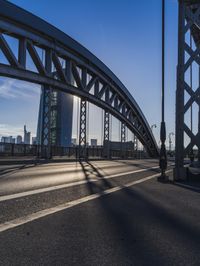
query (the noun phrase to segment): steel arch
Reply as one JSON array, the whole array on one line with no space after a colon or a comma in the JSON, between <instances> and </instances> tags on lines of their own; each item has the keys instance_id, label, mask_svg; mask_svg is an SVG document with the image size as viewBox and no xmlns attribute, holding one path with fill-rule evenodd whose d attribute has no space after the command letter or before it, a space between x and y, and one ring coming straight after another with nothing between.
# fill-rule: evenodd
<instances>
[{"instance_id":1,"label":"steel arch","mask_svg":"<svg viewBox=\"0 0 200 266\"><path fill-rule=\"evenodd\" d=\"M130 93L122 83L107 66L83 46L61 31L38 17L4 0L0 0L0 48L5 56L9 64L0 64L0 75L14 78L36 83L50 86L59 90L79 96L100 107L108 111L123 123L137 136L140 141L146 148L150 156L154 157L158 156L158 148L155 140L147 121L138 105ZM10 35L18 40L18 56L15 55L5 38L4 35ZM37 71L29 71L26 65L27 53L31 58ZM45 54L45 61L44 63L38 51L39 47ZM54 69L58 74L56 78L49 72L49 68Z\"/></svg>"}]
</instances>

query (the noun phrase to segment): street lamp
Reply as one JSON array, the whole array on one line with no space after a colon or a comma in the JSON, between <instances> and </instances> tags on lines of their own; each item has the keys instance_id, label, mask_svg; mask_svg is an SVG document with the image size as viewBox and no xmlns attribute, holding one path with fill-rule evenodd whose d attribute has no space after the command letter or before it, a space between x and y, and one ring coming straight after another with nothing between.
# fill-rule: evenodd
<instances>
[{"instance_id":1,"label":"street lamp","mask_svg":"<svg viewBox=\"0 0 200 266\"><path fill-rule=\"evenodd\" d=\"M172 141L171 136L172 136L176 135L172 132L170 132L169 135L169 151L171 151L172 143Z\"/></svg>"},{"instance_id":2,"label":"street lamp","mask_svg":"<svg viewBox=\"0 0 200 266\"><path fill-rule=\"evenodd\" d=\"M165 118L164 106L165 100L164 96L165 82L165 0L162 0L162 112L161 110L162 116L160 132L161 147L160 152L160 159L159 164L161 171L161 176L158 177L158 180L163 182L168 181L168 177L167 177L165 172L167 167L167 159L165 143L166 139L166 135Z\"/></svg>"}]
</instances>

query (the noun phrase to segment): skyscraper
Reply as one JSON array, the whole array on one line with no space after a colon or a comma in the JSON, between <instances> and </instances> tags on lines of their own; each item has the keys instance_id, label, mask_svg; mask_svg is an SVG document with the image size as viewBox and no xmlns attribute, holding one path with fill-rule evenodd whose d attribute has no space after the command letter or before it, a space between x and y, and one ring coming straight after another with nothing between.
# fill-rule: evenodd
<instances>
[{"instance_id":1,"label":"skyscraper","mask_svg":"<svg viewBox=\"0 0 200 266\"><path fill-rule=\"evenodd\" d=\"M72 124L73 114L73 96L69 94L59 91L55 91L54 89L51 93L51 135L50 133L51 140L51 144L53 145L67 147L67 146L71 146ZM41 92L40 103L38 119L37 134L37 144L41 145L42 131L42 120L43 114L44 92L42 87Z\"/></svg>"},{"instance_id":2,"label":"skyscraper","mask_svg":"<svg viewBox=\"0 0 200 266\"><path fill-rule=\"evenodd\" d=\"M24 125L24 144L30 144L30 142L31 132L28 132L26 129L26 125Z\"/></svg>"}]
</instances>

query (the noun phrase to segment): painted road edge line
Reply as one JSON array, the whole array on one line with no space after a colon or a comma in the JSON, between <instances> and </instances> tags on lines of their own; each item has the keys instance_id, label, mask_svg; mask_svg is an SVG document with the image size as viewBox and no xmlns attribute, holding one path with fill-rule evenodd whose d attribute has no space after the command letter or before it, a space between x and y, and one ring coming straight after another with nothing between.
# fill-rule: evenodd
<instances>
[{"instance_id":1,"label":"painted road edge line","mask_svg":"<svg viewBox=\"0 0 200 266\"><path fill-rule=\"evenodd\" d=\"M0 232L3 232L25 224L53 214L73 207L81 204L101 197L124 189L125 188L136 185L140 183L144 182L159 176L161 174L159 173L157 174L156 174L139 179L126 184L126 185L114 187L115 188L108 189L100 193L93 194L79 199L59 205L58 206L42 210L26 216L22 217L0 224ZM173 170L169 170L165 172L167 173L172 171Z\"/></svg>"},{"instance_id":2,"label":"painted road edge line","mask_svg":"<svg viewBox=\"0 0 200 266\"><path fill-rule=\"evenodd\" d=\"M61 189L67 188L84 184L88 182L87 180L83 180L81 181L71 182L71 183L54 186L38 189L21 192L13 194L6 195L4 196L0 196L0 202L16 199L18 198L30 196L42 193L53 191ZM123 176L136 173L143 172L160 168L157 166L153 167L151 167L149 168L136 170L122 173L110 175L103 178L94 179L92 178L89 180L92 182L96 182L103 179L108 179L120 176Z\"/></svg>"}]
</instances>

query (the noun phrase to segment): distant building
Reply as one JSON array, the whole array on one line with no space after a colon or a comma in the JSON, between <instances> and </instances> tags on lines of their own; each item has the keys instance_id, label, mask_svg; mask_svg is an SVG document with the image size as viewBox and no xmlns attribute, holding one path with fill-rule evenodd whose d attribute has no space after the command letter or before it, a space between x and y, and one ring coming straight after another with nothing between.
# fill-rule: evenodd
<instances>
[{"instance_id":1,"label":"distant building","mask_svg":"<svg viewBox=\"0 0 200 266\"><path fill-rule=\"evenodd\" d=\"M2 136L1 141L1 142L6 143L13 143L14 145L15 141L15 138L14 138L11 136L6 137L8 136Z\"/></svg>"},{"instance_id":2,"label":"distant building","mask_svg":"<svg viewBox=\"0 0 200 266\"><path fill-rule=\"evenodd\" d=\"M5 145L0 145L0 153L3 153L5 150Z\"/></svg>"},{"instance_id":3,"label":"distant building","mask_svg":"<svg viewBox=\"0 0 200 266\"><path fill-rule=\"evenodd\" d=\"M72 138L71 141L72 146L76 146L77 144L77 139L76 138Z\"/></svg>"},{"instance_id":4,"label":"distant building","mask_svg":"<svg viewBox=\"0 0 200 266\"><path fill-rule=\"evenodd\" d=\"M37 137L32 137L32 145L37 145Z\"/></svg>"},{"instance_id":5,"label":"distant building","mask_svg":"<svg viewBox=\"0 0 200 266\"><path fill-rule=\"evenodd\" d=\"M73 108L73 96L67 93L59 91L55 91L53 90L51 94L51 113L52 111L51 120L52 118L50 131L51 144L54 145L58 146L67 147L71 145L72 128ZM37 143L40 144L42 143L42 123L43 111L43 107L45 100L44 88L42 87L40 101L37 130Z\"/></svg>"},{"instance_id":6,"label":"distant building","mask_svg":"<svg viewBox=\"0 0 200 266\"><path fill-rule=\"evenodd\" d=\"M30 144L31 132L28 132L26 129L26 125L24 125L24 144Z\"/></svg>"},{"instance_id":7,"label":"distant building","mask_svg":"<svg viewBox=\"0 0 200 266\"><path fill-rule=\"evenodd\" d=\"M134 150L134 143L132 141L128 141L123 143L124 142L110 141L104 141L104 147L110 146L109 147L110 149L115 150L122 150L120 149L127 150Z\"/></svg>"},{"instance_id":8,"label":"distant building","mask_svg":"<svg viewBox=\"0 0 200 266\"><path fill-rule=\"evenodd\" d=\"M22 136L18 135L16 139L16 143L18 144L22 144Z\"/></svg>"},{"instance_id":9,"label":"distant building","mask_svg":"<svg viewBox=\"0 0 200 266\"><path fill-rule=\"evenodd\" d=\"M10 139L10 143L16 144L15 143L15 137L14 139L11 135Z\"/></svg>"},{"instance_id":10,"label":"distant building","mask_svg":"<svg viewBox=\"0 0 200 266\"><path fill-rule=\"evenodd\" d=\"M91 139L91 145L92 147L96 147L97 145L97 139Z\"/></svg>"},{"instance_id":11,"label":"distant building","mask_svg":"<svg viewBox=\"0 0 200 266\"><path fill-rule=\"evenodd\" d=\"M9 137L6 137L2 136L1 141L3 143L7 143L7 138Z\"/></svg>"}]
</instances>

